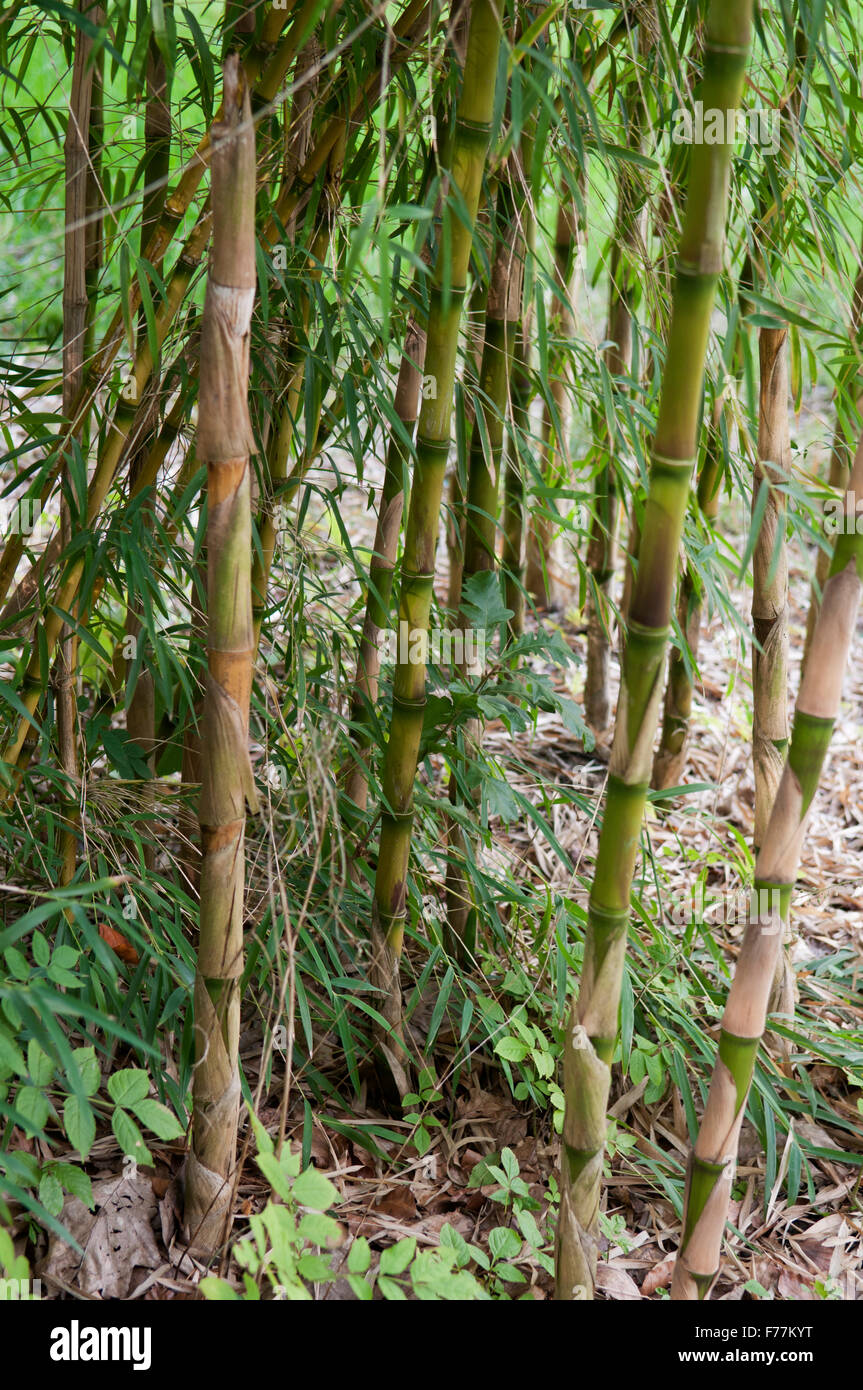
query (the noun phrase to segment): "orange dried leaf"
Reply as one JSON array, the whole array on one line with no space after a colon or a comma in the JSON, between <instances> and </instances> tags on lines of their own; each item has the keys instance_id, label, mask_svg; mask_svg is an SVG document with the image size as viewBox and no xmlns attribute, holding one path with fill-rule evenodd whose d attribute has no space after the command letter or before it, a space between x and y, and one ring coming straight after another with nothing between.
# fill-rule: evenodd
<instances>
[{"instance_id":1,"label":"orange dried leaf","mask_svg":"<svg viewBox=\"0 0 863 1390\"><path fill-rule=\"evenodd\" d=\"M139 955L127 938L108 924L99 923L99 935L124 963L135 966L139 963Z\"/></svg>"},{"instance_id":2,"label":"orange dried leaf","mask_svg":"<svg viewBox=\"0 0 863 1390\"><path fill-rule=\"evenodd\" d=\"M641 1286L641 1292L644 1297L649 1297L655 1293L657 1289L666 1287L670 1284L673 1273L675 1255L670 1255L649 1270Z\"/></svg>"}]
</instances>

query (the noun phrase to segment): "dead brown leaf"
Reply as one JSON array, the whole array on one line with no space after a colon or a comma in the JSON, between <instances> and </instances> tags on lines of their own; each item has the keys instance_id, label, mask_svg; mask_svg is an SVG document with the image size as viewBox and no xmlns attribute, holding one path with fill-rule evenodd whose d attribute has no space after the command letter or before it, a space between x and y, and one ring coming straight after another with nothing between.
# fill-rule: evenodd
<instances>
[{"instance_id":1,"label":"dead brown leaf","mask_svg":"<svg viewBox=\"0 0 863 1390\"><path fill-rule=\"evenodd\" d=\"M418 1212L416 1201L409 1187L400 1183L387 1191L374 1205L375 1212L384 1214L402 1222L412 1222L417 1220Z\"/></svg>"},{"instance_id":2,"label":"dead brown leaf","mask_svg":"<svg viewBox=\"0 0 863 1390\"><path fill-rule=\"evenodd\" d=\"M612 1263L600 1262L597 1267L596 1285L611 1301L630 1301L641 1300L642 1294L632 1277L624 1270L617 1267Z\"/></svg>"},{"instance_id":3,"label":"dead brown leaf","mask_svg":"<svg viewBox=\"0 0 863 1390\"><path fill-rule=\"evenodd\" d=\"M676 1255L669 1255L649 1270L642 1284L641 1291L643 1297L650 1297L660 1288L666 1287L671 1283Z\"/></svg>"},{"instance_id":4,"label":"dead brown leaf","mask_svg":"<svg viewBox=\"0 0 863 1390\"><path fill-rule=\"evenodd\" d=\"M156 1246L153 1223L159 1220L157 1199L150 1179L144 1177L128 1178L120 1176L93 1185L95 1210L90 1212L78 1198L67 1198L59 1219L84 1250L83 1257L56 1235L51 1236L48 1253L39 1271L46 1276L52 1276L100 1298L127 1299L149 1273L164 1263L165 1257Z\"/></svg>"}]
</instances>

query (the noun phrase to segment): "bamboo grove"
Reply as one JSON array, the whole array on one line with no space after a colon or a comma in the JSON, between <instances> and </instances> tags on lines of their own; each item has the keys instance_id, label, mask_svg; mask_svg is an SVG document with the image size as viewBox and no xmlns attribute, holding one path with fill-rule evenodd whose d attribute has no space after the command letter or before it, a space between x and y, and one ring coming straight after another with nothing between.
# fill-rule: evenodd
<instances>
[{"instance_id":1,"label":"bamboo grove","mask_svg":"<svg viewBox=\"0 0 863 1390\"><path fill-rule=\"evenodd\" d=\"M860 1175L860 924L833 920L839 946L816 934L806 890L824 870L824 821L848 808L834 781L860 761L847 737L863 559L863 307L859 0L626 0L608 5L481 0L84 1L11 5L0 16L2 295L0 662L3 913L0 931L0 1257L37 1239L62 1240L72 1198L91 1207L94 1152L177 1177L182 1251L207 1297L269 1296L262 1250L297 1203L321 1216L302 1259L274 1283L301 1298L331 1279L323 1212L338 1214L335 1186L314 1187L341 1144L381 1182L446 1149L449 1186L477 1099L492 1097L551 1157L537 1187L511 1185L506 1270L452 1232L440 1241L434 1297L521 1298L530 1289L564 1302L606 1296L613 1207L626 1183L663 1205L668 1297L698 1302L737 1277L721 1253L743 1202L735 1162L745 1139L752 1201L817 1204L822 1163ZM463 1195L526 1162L488 1131ZM688 907L705 886L750 904L736 927L693 919ZM369 1265L347 1254L352 1295L372 1298ZM742 788L719 801L727 763Z\"/></svg>"}]
</instances>

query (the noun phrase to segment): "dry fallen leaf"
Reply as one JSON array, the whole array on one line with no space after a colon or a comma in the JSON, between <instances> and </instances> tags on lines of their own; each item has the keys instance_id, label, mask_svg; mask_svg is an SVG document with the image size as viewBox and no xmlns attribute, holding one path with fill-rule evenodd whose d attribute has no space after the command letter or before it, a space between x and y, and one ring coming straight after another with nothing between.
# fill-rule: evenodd
<instances>
[{"instance_id":1,"label":"dry fallen leaf","mask_svg":"<svg viewBox=\"0 0 863 1390\"><path fill-rule=\"evenodd\" d=\"M133 966L139 964L139 956L136 950L124 935L106 923L99 923L99 935L123 962Z\"/></svg>"},{"instance_id":2,"label":"dry fallen leaf","mask_svg":"<svg viewBox=\"0 0 863 1390\"><path fill-rule=\"evenodd\" d=\"M666 1287L670 1284L673 1274L675 1255L670 1255L649 1270L642 1284L641 1291L643 1297L651 1297L657 1289Z\"/></svg>"},{"instance_id":3,"label":"dry fallen leaf","mask_svg":"<svg viewBox=\"0 0 863 1390\"><path fill-rule=\"evenodd\" d=\"M811 1284L806 1284L800 1279L784 1270L779 1279L777 1285L777 1292L784 1301L816 1301L816 1296L812 1289Z\"/></svg>"},{"instance_id":4,"label":"dry fallen leaf","mask_svg":"<svg viewBox=\"0 0 863 1390\"><path fill-rule=\"evenodd\" d=\"M158 1219L158 1202L149 1178L113 1177L93 1185L95 1210L90 1212L78 1198L67 1198L59 1219L84 1250L83 1257L56 1235L51 1236L48 1253L40 1271L45 1276L52 1276L100 1298L126 1299L149 1273L163 1264L165 1256L157 1248L152 1222Z\"/></svg>"},{"instance_id":5,"label":"dry fallen leaf","mask_svg":"<svg viewBox=\"0 0 863 1390\"><path fill-rule=\"evenodd\" d=\"M375 1211L402 1221L412 1222L416 1220L418 1213L415 1199L409 1187L399 1183L386 1192L375 1204Z\"/></svg>"},{"instance_id":6,"label":"dry fallen leaf","mask_svg":"<svg viewBox=\"0 0 863 1390\"><path fill-rule=\"evenodd\" d=\"M610 1263L600 1262L597 1267L596 1285L611 1301L626 1301L641 1300L642 1294L632 1277L625 1271Z\"/></svg>"}]
</instances>

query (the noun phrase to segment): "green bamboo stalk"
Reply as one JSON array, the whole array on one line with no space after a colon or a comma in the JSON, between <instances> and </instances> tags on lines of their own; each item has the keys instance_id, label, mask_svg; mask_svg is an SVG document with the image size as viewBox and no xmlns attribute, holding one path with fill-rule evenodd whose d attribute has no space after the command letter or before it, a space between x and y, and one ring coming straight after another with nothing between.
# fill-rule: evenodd
<instances>
[{"instance_id":1,"label":"green bamboo stalk","mask_svg":"<svg viewBox=\"0 0 863 1390\"><path fill-rule=\"evenodd\" d=\"M680 183L683 162L679 157L674 159L658 197L653 229L654 240L658 247L655 269L655 290L650 307L653 331L658 340L664 338L668 332L674 276L672 244L676 228L680 225L678 209L681 201ZM626 627L630 607L643 519L645 494L643 484L636 479L630 498L629 530L624 560L624 580L620 606L619 647L621 665L625 649ZM686 70L685 99L690 103L694 100L691 64ZM650 354L647 366L647 380L652 385L657 369L655 354ZM666 724L664 718L656 758L665 759ZM703 30L696 29L695 43L698 67L701 63ZM674 663L675 687L681 680L681 674L672 651L669 667ZM674 725L668 725L668 735L678 747L677 732ZM678 618L684 600L678 593ZM679 737L684 744L688 729L688 724ZM681 702L688 697L683 687L679 692ZM666 701L677 698L666 691ZM680 582L682 587L687 583L685 574ZM691 690L688 694L691 709ZM687 674L684 668L683 681Z\"/></svg>"},{"instance_id":2,"label":"green bamboo stalk","mask_svg":"<svg viewBox=\"0 0 863 1390\"><path fill-rule=\"evenodd\" d=\"M605 806L589 906L581 988L565 1033L564 1070L565 1109L557 1247L556 1296L562 1300L593 1297L597 1251L597 1228L611 1063L617 1032L632 881L651 770L652 752L662 700L662 682L676 566L697 442L706 352L717 279L721 272L732 146L724 144L693 146L686 212L676 277L666 363L637 568L629 614L621 684ZM710 0L701 95L705 109L731 110L739 105L751 38L753 0Z\"/></svg>"},{"instance_id":3,"label":"green bamboo stalk","mask_svg":"<svg viewBox=\"0 0 863 1390\"><path fill-rule=\"evenodd\" d=\"M524 262L523 211L526 172L522 169L501 184L497 213L497 247L492 261L476 409L469 454L466 502L466 528L458 612L454 622L466 646L473 626L464 605L466 585L477 575L495 570L499 504L499 473L502 459L514 340L522 315ZM476 944L476 911L464 866L466 850L464 831L455 819L449 817L446 882L447 938L450 951L467 962L474 957ZM471 769L478 757L482 737L481 722L470 720L463 733L465 759L456 761L450 772L449 799L455 807L464 799L474 805L479 789L471 783ZM465 658L460 668L464 676L480 676L482 668L470 666Z\"/></svg>"},{"instance_id":4,"label":"green bamboo stalk","mask_svg":"<svg viewBox=\"0 0 863 1390\"><path fill-rule=\"evenodd\" d=\"M594 513L587 559L590 576L586 602L587 652L584 704L586 721L596 732L604 732L610 722L611 586L615 570L616 533L619 507L616 457L618 440L605 420L600 442L603 463L596 473L594 488ZM615 393L626 394L632 370L634 305L639 283L639 251L643 246L643 224L647 190L643 171L638 165L622 162L618 172L617 207L610 271L606 365ZM628 148L640 153L645 110L636 85L625 101Z\"/></svg>"},{"instance_id":5,"label":"green bamboo stalk","mask_svg":"<svg viewBox=\"0 0 863 1390\"><path fill-rule=\"evenodd\" d=\"M504 602L511 615L507 623L507 638L515 643L523 634L524 628L526 581L526 497L525 468L522 451L530 448L531 427L529 411L533 390L531 367L532 345L531 339L532 307L530 296L525 294L521 319L516 328L511 369L511 427L508 433L502 514L502 529L501 566L504 577ZM531 262L535 247L535 219L529 216L525 226L527 262Z\"/></svg>"},{"instance_id":6,"label":"green bamboo stalk","mask_svg":"<svg viewBox=\"0 0 863 1390\"><path fill-rule=\"evenodd\" d=\"M223 117L212 129L213 243L202 326L197 453L207 466L208 670L204 700L199 817L201 836L200 934L195 985L195 1055L192 1141L186 1169L185 1220L193 1248L208 1255L220 1245L228 1228L240 1095L238 1049L243 940L245 811L258 808L248 748L249 705L254 661L251 577L251 513L249 454L254 445L248 406L250 326L255 293L255 140L248 86L236 54L225 59Z\"/></svg>"},{"instance_id":7,"label":"green bamboo stalk","mask_svg":"<svg viewBox=\"0 0 863 1390\"><path fill-rule=\"evenodd\" d=\"M856 532L856 500L863 489L863 440L861 436L845 500L844 526L838 537L813 634L810 659L802 675L787 759L755 867L755 895L722 1022L718 1054L698 1138L689 1160L681 1242L672 1283L672 1299L693 1301L707 1298L718 1273L723 1233L736 1164L737 1148L758 1049L764 1030L793 889L797 876L809 810L817 789L841 700L842 686L859 606L863 575L863 537Z\"/></svg>"},{"instance_id":8,"label":"green bamboo stalk","mask_svg":"<svg viewBox=\"0 0 863 1390\"><path fill-rule=\"evenodd\" d=\"M152 33L148 47L146 79L144 190L141 225L141 247L146 246L162 215L166 196L166 182L170 165L171 129L171 83L163 55ZM127 690L126 733L140 748L152 776L155 772L155 685L150 668L129 655L126 664L125 679ZM129 464L129 492L134 491L140 472L146 467L152 438L158 427L159 413L158 383L151 380L144 396L149 406ZM132 595L128 594L123 646L127 651L142 640L143 625ZM154 787L143 783L140 792L144 822L151 817L155 807ZM152 869L155 862L155 845L145 823L142 839L145 869ZM149 527L152 523L152 509L148 500L141 515ZM138 318L138 335L146 333L146 317L141 309Z\"/></svg>"},{"instance_id":9,"label":"green bamboo stalk","mask_svg":"<svg viewBox=\"0 0 863 1390\"><path fill-rule=\"evenodd\" d=\"M760 393L758 451L753 476L752 509L757 508L761 489L765 490L764 509L753 551L752 648L753 718L753 757L755 784L754 844L756 855L763 841L779 785L788 746L788 559L785 539L786 517L785 493L780 488L790 478L791 458L789 415L788 328L785 324L776 328L759 328ZM771 1011L793 1016L796 989L794 972L786 950L780 953Z\"/></svg>"},{"instance_id":10,"label":"green bamboo stalk","mask_svg":"<svg viewBox=\"0 0 863 1390\"><path fill-rule=\"evenodd\" d=\"M489 288L489 282L483 266L478 266L464 315L466 339L461 391L455 405L457 413L456 433L463 440L452 463L446 485L446 495L444 515L448 570L447 605L448 622L452 626L457 620L460 598L467 523L466 514L466 480L467 462L465 456L469 451L475 419L474 403L481 365ZM477 240L486 209L484 205L478 212L475 234Z\"/></svg>"},{"instance_id":11,"label":"green bamboo stalk","mask_svg":"<svg viewBox=\"0 0 863 1390\"><path fill-rule=\"evenodd\" d=\"M75 36L72 83L64 151L65 181L64 281L63 302L63 409L66 414L80 389L93 313L94 285L91 238L86 217L92 201L93 161L99 157L94 147L94 103L98 121L101 79L99 57L93 53L93 40L80 29ZM59 764L69 780L66 801L67 824L61 835L61 884L69 884L74 877L76 864L78 808L75 790L79 776L77 707L78 637L64 625L54 675ZM64 548L71 543L73 486L67 454L63 464L63 486L59 538ZM89 8L88 17L98 23L105 17L98 4Z\"/></svg>"},{"instance_id":12,"label":"green bamboo stalk","mask_svg":"<svg viewBox=\"0 0 863 1390\"><path fill-rule=\"evenodd\" d=\"M542 436L543 478L551 487L564 485L569 471L568 447L569 409L569 343L574 331L574 273L577 253L586 245L586 228L578 219L576 201L565 187L559 198L554 247L555 288L548 317L549 347L549 389L554 406L554 415L548 401L544 403ZM554 506L552 498L545 498L540 512L533 511L529 519L526 543L525 587L539 608L549 609L554 599L553 549L557 526L552 513ZM579 183L583 188L584 172L579 170Z\"/></svg>"},{"instance_id":13,"label":"green bamboo stalk","mask_svg":"<svg viewBox=\"0 0 863 1390\"><path fill-rule=\"evenodd\" d=\"M688 662L682 649L676 647L671 653L664 705L662 731L653 764L651 787L663 790L680 785L685 769L693 699L693 668L697 660L701 634L703 610L703 589L692 567L687 565L679 586L677 613L678 624L689 653ZM708 428L705 455L699 476L697 495L698 508L708 528L714 524L718 511L723 470L720 448L721 440L720 423L723 406L721 397L716 403L713 420Z\"/></svg>"},{"instance_id":14,"label":"green bamboo stalk","mask_svg":"<svg viewBox=\"0 0 863 1390\"><path fill-rule=\"evenodd\" d=\"M401 1008L398 971L403 940L414 787L425 703L426 663L424 659L433 591L434 567L444 478L450 443L452 405L461 310L490 134L500 40L500 17L489 0L473 0L461 95L458 102L454 133L450 193L444 212L442 246L447 245L448 257L439 248L432 283L424 375L433 379L436 391L423 396L418 425L415 466L401 569L399 621L407 625L408 653L400 651L395 673L391 725L384 758L382 824L373 908L371 981L382 992L378 1006L391 1033L379 1032L378 1042L402 1093L408 1085L400 1054ZM404 656L419 655L414 662Z\"/></svg>"},{"instance_id":15,"label":"green bamboo stalk","mask_svg":"<svg viewBox=\"0 0 863 1390\"><path fill-rule=\"evenodd\" d=\"M510 369L510 415L503 483L501 565L504 582L504 601L511 614L506 627L506 640L515 642L523 635L526 597L527 535L526 475L525 456L530 452L531 426L529 413L535 382L531 370L535 255L536 251L536 218L533 198L525 187L525 195L520 209L523 280L520 316L512 336L513 345ZM521 163L526 176L532 164L535 126L533 121L522 135ZM519 660L516 656L510 663L516 667Z\"/></svg>"},{"instance_id":16,"label":"green bamboo stalk","mask_svg":"<svg viewBox=\"0 0 863 1390\"><path fill-rule=\"evenodd\" d=\"M351 710L354 750L345 781L345 793L361 812L366 810L368 794L368 767L366 759L372 740L372 713L378 696L380 665L379 637L388 624L397 551L405 500L404 475L410 453L409 446L394 426L390 431L372 555L370 563L366 607L352 695ZM426 347L426 331L416 315L411 315L408 322L394 397L394 411L407 436L411 437L417 421Z\"/></svg>"},{"instance_id":17,"label":"green bamboo stalk","mask_svg":"<svg viewBox=\"0 0 863 1390\"><path fill-rule=\"evenodd\" d=\"M281 394L283 399L277 427L270 440L266 457L266 491L257 521L260 545L255 553L252 578L255 645L257 650L267 605L269 578L279 530L276 517L281 516L302 482L305 470L301 468L290 470L289 463L294 443L295 427L301 406L306 358L302 345L290 342ZM320 279L322 263L328 251L338 198L342 146L335 146L336 159L331 174L331 186L323 219L313 238L306 274L311 281ZM303 293L300 305L300 316L304 334L308 327L311 309L309 293Z\"/></svg>"},{"instance_id":18,"label":"green bamboo stalk","mask_svg":"<svg viewBox=\"0 0 863 1390\"><path fill-rule=\"evenodd\" d=\"M828 482L831 488L838 490L846 486L850 468L850 452L847 426L844 417L843 389L850 401L852 418L859 422L863 415L863 342L860 335L863 330L863 242L861 242L859 263L860 267L855 282L852 301L849 358L846 370L847 379L836 391L836 418L829 465ZM814 580L811 592L803 657L805 667L820 603L820 597L828 572L830 561L830 551L818 548Z\"/></svg>"}]
</instances>

